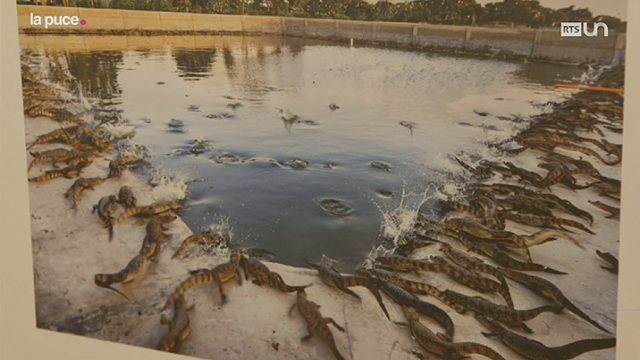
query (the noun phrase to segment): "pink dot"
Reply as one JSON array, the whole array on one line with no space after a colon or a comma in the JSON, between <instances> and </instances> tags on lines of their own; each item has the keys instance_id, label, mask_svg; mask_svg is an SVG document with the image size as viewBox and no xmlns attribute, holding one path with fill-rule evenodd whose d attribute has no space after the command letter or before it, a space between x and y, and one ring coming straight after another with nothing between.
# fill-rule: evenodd
<instances>
[{"instance_id":1,"label":"pink dot","mask_svg":"<svg viewBox=\"0 0 640 360\"><path fill-rule=\"evenodd\" d=\"M82 26L85 26L87 23L87 21L83 19L82 19L80 23L81 23Z\"/></svg>"}]
</instances>

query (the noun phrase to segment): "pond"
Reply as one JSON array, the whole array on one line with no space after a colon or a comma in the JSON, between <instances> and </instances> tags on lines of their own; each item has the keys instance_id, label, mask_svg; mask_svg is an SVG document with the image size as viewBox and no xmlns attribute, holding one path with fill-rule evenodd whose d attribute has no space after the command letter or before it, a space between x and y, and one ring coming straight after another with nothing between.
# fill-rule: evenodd
<instances>
[{"instance_id":1,"label":"pond","mask_svg":"<svg viewBox=\"0 0 640 360\"><path fill-rule=\"evenodd\" d=\"M121 124L135 128L135 136L127 141L147 147L151 166L186 182L188 188L185 206L180 214L194 232L226 220L233 232L233 241L272 254L273 260L295 266L305 266L304 259L317 262L323 254L352 269L375 247L389 243L418 211L437 213L436 199L454 194L456 182L464 181L462 170L450 155L494 157L485 147L487 141L504 139L528 124L517 120L545 110L543 104L563 95L552 88L553 83L578 81L583 73L578 67L543 64L532 64L360 46L283 37L228 37L212 37L205 47L168 46L152 49L133 48L106 51L46 50L57 55L56 66L79 83L78 88L96 117L117 117Z\"/></svg>"}]
</instances>

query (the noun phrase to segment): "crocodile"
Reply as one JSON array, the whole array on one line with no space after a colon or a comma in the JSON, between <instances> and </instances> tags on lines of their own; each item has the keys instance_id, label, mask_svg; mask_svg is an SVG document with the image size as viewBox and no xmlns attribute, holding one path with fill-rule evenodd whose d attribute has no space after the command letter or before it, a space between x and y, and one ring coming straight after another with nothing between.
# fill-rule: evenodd
<instances>
[{"instance_id":1,"label":"crocodile","mask_svg":"<svg viewBox=\"0 0 640 360\"><path fill-rule=\"evenodd\" d=\"M475 176L483 178L489 176L493 173L491 168L487 166L481 166L483 165L478 166L475 168L467 164L456 157L453 158L457 161L459 165L460 165L466 170Z\"/></svg>"},{"instance_id":2,"label":"crocodile","mask_svg":"<svg viewBox=\"0 0 640 360\"><path fill-rule=\"evenodd\" d=\"M178 353L179 349L190 334L191 330L190 325L190 319L188 313L194 309L195 303L189 307L186 306L186 302L183 296L180 296L174 303L174 313L172 319L168 319L163 313L159 322L163 325L167 325L169 329L168 333L164 335L158 343L156 347L157 350L174 353Z\"/></svg>"},{"instance_id":3,"label":"crocodile","mask_svg":"<svg viewBox=\"0 0 640 360\"><path fill-rule=\"evenodd\" d=\"M239 265L241 257L241 251L237 248L230 256L230 261L216 266L211 269L201 269L189 271L190 276L176 287L165 303L161 311L165 310L176 300L189 290L197 286L215 282L220 293L222 304L227 303L227 296L224 292L223 287L223 283L237 277L238 284L242 285L242 279Z\"/></svg>"},{"instance_id":4,"label":"crocodile","mask_svg":"<svg viewBox=\"0 0 640 360\"><path fill-rule=\"evenodd\" d=\"M109 162L109 171L108 178L119 178L122 174L122 172L126 166L138 159L134 156L128 155L121 155L114 159Z\"/></svg>"},{"instance_id":5,"label":"crocodile","mask_svg":"<svg viewBox=\"0 0 640 360\"><path fill-rule=\"evenodd\" d=\"M504 221L497 217L497 200L493 194L489 192L482 189L476 189L468 198L471 202L484 210L483 219L483 225L489 228L503 230L505 226Z\"/></svg>"},{"instance_id":6,"label":"crocodile","mask_svg":"<svg viewBox=\"0 0 640 360\"><path fill-rule=\"evenodd\" d=\"M549 183L553 180L550 177L544 178L537 173L516 166L510 162L503 163L517 176L520 178L520 181L527 181L532 185L538 188L544 189L546 188L550 190L548 183Z\"/></svg>"},{"instance_id":7,"label":"crocodile","mask_svg":"<svg viewBox=\"0 0 640 360\"><path fill-rule=\"evenodd\" d=\"M76 157L70 157L70 158L66 160L66 163L70 165L87 164L87 165L91 163L95 158L99 156L97 152L95 151L84 151Z\"/></svg>"},{"instance_id":8,"label":"crocodile","mask_svg":"<svg viewBox=\"0 0 640 360\"><path fill-rule=\"evenodd\" d=\"M559 288L549 281L545 279L531 275L507 269L501 269L501 271L505 276L526 286L529 288L535 293L542 297L550 300L572 312L584 320L601 330L611 334L611 332L593 320L581 310L568 300Z\"/></svg>"},{"instance_id":9,"label":"crocodile","mask_svg":"<svg viewBox=\"0 0 640 360\"><path fill-rule=\"evenodd\" d=\"M492 360L505 360L505 358L495 351L487 346L481 344L470 342L452 342L444 341L440 338L431 330L419 321L419 315L417 311L411 307L403 306L402 308L408 323L397 323L400 325L408 326L411 330L412 335L422 347L429 352L450 360L461 360L467 358L471 354L476 354L481 355Z\"/></svg>"},{"instance_id":10,"label":"crocodile","mask_svg":"<svg viewBox=\"0 0 640 360\"><path fill-rule=\"evenodd\" d=\"M28 179L29 182L42 182L49 181L53 179L60 178L72 179L74 175L78 176L81 175L83 169L90 164L87 162L79 162L79 163L67 166L67 167L59 169L49 170L42 175L34 177Z\"/></svg>"},{"instance_id":11,"label":"crocodile","mask_svg":"<svg viewBox=\"0 0 640 360\"><path fill-rule=\"evenodd\" d=\"M190 245L196 243L203 245L206 244L210 244L219 243L222 239L218 236L211 232L205 232L198 234L193 234L189 236L183 241L178 249L174 253L171 258L174 259L183 253L186 248Z\"/></svg>"},{"instance_id":12,"label":"crocodile","mask_svg":"<svg viewBox=\"0 0 640 360\"><path fill-rule=\"evenodd\" d=\"M445 221L445 225L449 227L454 227L459 229L476 237L496 241L508 241L512 243L523 250L529 262L532 262L531 256L525 240L520 236L512 232L501 230L490 229L475 221L467 219L457 218L453 219L449 219Z\"/></svg>"},{"instance_id":13,"label":"crocodile","mask_svg":"<svg viewBox=\"0 0 640 360\"><path fill-rule=\"evenodd\" d=\"M377 278L394 284L414 294L427 295L431 296L441 301L445 300L441 295L442 292L437 288L429 284L404 278L392 272L378 268L368 268L360 267L356 270L360 275L372 278Z\"/></svg>"},{"instance_id":14,"label":"crocodile","mask_svg":"<svg viewBox=\"0 0 640 360\"><path fill-rule=\"evenodd\" d=\"M482 272L493 276L497 278L504 289L504 298L508 305L513 308L514 304L509 292L509 288L505 278L500 271L496 268L475 257L469 256L463 252L455 249L449 244L443 243L440 248L440 251L444 253L450 260L459 266L473 272Z\"/></svg>"},{"instance_id":15,"label":"crocodile","mask_svg":"<svg viewBox=\"0 0 640 360\"><path fill-rule=\"evenodd\" d=\"M307 328L308 334L302 337L301 341L305 342L311 339L315 335L320 336L329 346L334 356L338 360L346 360L338 350L333 335L328 327L328 324L333 324L340 332L345 332L344 328L336 323L334 319L327 317L323 317L319 310L319 305L312 301L308 300L307 295L304 289L297 290L296 302L289 308L289 316L296 306L307 323Z\"/></svg>"},{"instance_id":16,"label":"crocodile","mask_svg":"<svg viewBox=\"0 0 640 360\"><path fill-rule=\"evenodd\" d=\"M303 290L313 285L311 284L296 286L292 286L285 283L280 274L272 271L269 276L269 285L273 288L281 292L288 293L294 292L298 291L302 289Z\"/></svg>"},{"instance_id":17,"label":"crocodile","mask_svg":"<svg viewBox=\"0 0 640 360\"><path fill-rule=\"evenodd\" d=\"M426 283L406 279L386 270L375 268L367 269L358 267L357 272L362 275L372 278L377 278L389 282L406 290L413 294L428 295L453 308L457 311L456 305L443 296L443 292L436 287Z\"/></svg>"},{"instance_id":18,"label":"crocodile","mask_svg":"<svg viewBox=\"0 0 640 360\"><path fill-rule=\"evenodd\" d=\"M421 314L430 318L437 322L445 331L445 333L438 333L437 336L441 340L449 342L453 341L455 326L450 316L443 310L437 306L422 300L408 291L390 282L377 278L374 281L378 284L383 291L400 306L408 306L413 308Z\"/></svg>"},{"instance_id":19,"label":"crocodile","mask_svg":"<svg viewBox=\"0 0 640 360\"><path fill-rule=\"evenodd\" d=\"M151 244L148 246L144 246L141 250L127 265L124 269L117 273L111 274L95 274L94 279L95 285L115 291L124 297L129 301L128 297L121 292L111 286L112 284L117 283L125 284L132 281L144 271L152 254L156 251L156 244Z\"/></svg>"},{"instance_id":20,"label":"crocodile","mask_svg":"<svg viewBox=\"0 0 640 360\"><path fill-rule=\"evenodd\" d=\"M93 206L92 214L97 211L97 213L104 226L108 229L109 233L109 240L113 239L113 221L114 219L112 215L113 208L117 205L117 199L115 195L110 195L101 198L97 204Z\"/></svg>"},{"instance_id":21,"label":"crocodile","mask_svg":"<svg viewBox=\"0 0 640 360\"><path fill-rule=\"evenodd\" d=\"M76 115L65 109L56 109L52 111L53 119L59 122L63 123L80 124L84 124L84 121L77 115Z\"/></svg>"},{"instance_id":22,"label":"crocodile","mask_svg":"<svg viewBox=\"0 0 640 360\"><path fill-rule=\"evenodd\" d=\"M599 196L606 196L613 199L620 201L621 199L621 190L619 185L617 186L613 186L610 184L606 184L600 183L593 186L593 189L597 191L599 194Z\"/></svg>"},{"instance_id":23,"label":"crocodile","mask_svg":"<svg viewBox=\"0 0 640 360\"><path fill-rule=\"evenodd\" d=\"M311 286L311 283L303 286L293 286L287 285L279 274L271 271L265 264L258 260L250 257L242 256L240 264L244 270L245 276L245 280L248 280L250 276L254 277L253 283L259 286L266 284L275 289L282 292L289 293L296 292L301 289L304 289Z\"/></svg>"},{"instance_id":24,"label":"crocodile","mask_svg":"<svg viewBox=\"0 0 640 360\"><path fill-rule=\"evenodd\" d=\"M563 306L553 305L545 305L526 310L517 310L512 307L508 307L496 304L480 296L468 296L448 289L443 292L443 296L449 301L457 305L463 310L458 312L463 314L470 310L474 312L489 316L507 325L512 328L518 328L528 333L533 333L533 330L528 327L524 322L532 319L545 312L552 312L559 315L563 310Z\"/></svg>"},{"instance_id":25,"label":"crocodile","mask_svg":"<svg viewBox=\"0 0 640 360\"><path fill-rule=\"evenodd\" d=\"M504 215L505 218L510 220L516 222L530 226L535 226L539 227L546 226L555 226L559 227L564 230L566 230L562 228L563 225L573 227L584 231L592 235L596 235L593 231L589 229L580 223L576 221L568 219L551 217L545 217L533 215L528 215L518 214L507 212Z\"/></svg>"},{"instance_id":26,"label":"crocodile","mask_svg":"<svg viewBox=\"0 0 640 360\"><path fill-rule=\"evenodd\" d=\"M569 143L555 143L556 146L567 150L579 152L583 153L583 154L591 156L599 160L606 165L612 166L621 163L621 157L614 161L609 161L605 160L602 156L595 151L589 148Z\"/></svg>"},{"instance_id":27,"label":"crocodile","mask_svg":"<svg viewBox=\"0 0 640 360\"><path fill-rule=\"evenodd\" d=\"M385 256L376 257L375 261L378 266L385 269L390 269L394 271L405 272L412 272L418 275L420 270L425 267L425 263L402 256L396 255L387 255Z\"/></svg>"},{"instance_id":28,"label":"crocodile","mask_svg":"<svg viewBox=\"0 0 640 360\"><path fill-rule=\"evenodd\" d=\"M534 246L539 245L558 238L562 238L571 242L580 248L585 249L583 245L581 244L574 238L565 232L560 230L554 229L542 229L535 233L530 235L522 235L525 239L527 246L531 247Z\"/></svg>"},{"instance_id":29,"label":"crocodile","mask_svg":"<svg viewBox=\"0 0 640 360\"><path fill-rule=\"evenodd\" d=\"M618 271L619 267L617 258L614 257L611 253L607 252L602 252L598 250L596 250L596 254L602 259L611 265L609 266L602 266L600 267L611 272L618 275Z\"/></svg>"},{"instance_id":30,"label":"crocodile","mask_svg":"<svg viewBox=\"0 0 640 360\"><path fill-rule=\"evenodd\" d=\"M48 104L42 103L36 106L30 107L24 112L29 116L34 117L44 116L42 117L48 117L54 119L56 115L56 112L60 110L59 107Z\"/></svg>"},{"instance_id":31,"label":"crocodile","mask_svg":"<svg viewBox=\"0 0 640 360\"><path fill-rule=\"evenodd\" d=\"M475 317L489 332L481 332L485 337L496 337L504 344L520 355L530 360L569 360L587 352L612 348L616 346L616 338L592 339L579 340L562 346L553 347L549 347L538 341L524 337L506 329L494 320L480 314L476 314Z\"/></svg>"},{"instance_id":32,"label":"crocodile","mask_svg":"<svg viewBox=\"0 0 640 360\"><path fill-rule=\"evenodd\" d=\"M38 152L34 151L30 151L29 154L34 158L53 156L64 156L77 150L72 149L60 148L59 148L56 148L52 149Z\"/></svg>"},{"instance_id":33,"label":"crocodile","mask_svg":"<svg viewBox=\"0 0 640 360\"><path fill-rule=\"evenodd\" d=\"M133 192L129 186L125 185L120 188L118 195L118 201L125 209L135 207L137 204L137 200L133 193Z\"/></svg>"},{"instance_id":34,"label":"crocodile","mask_svg":"<svg viewBox=\"0 0 640 360\"><path fill-rule=\"evenodd\" d=\"M503 293L502 285L491 280L474 274L467 270L454 266L440 257L431 257L432 261L416 260L398 256L384 256L376 258L376 265L385 269L391 269L395 271L411 271L417 274L421 271L430 272L438 272L446 274L460 284L484 293L495 292L499 289Z\"/></svg>"},{"instance_id":35,"label":"crocodile","mask_svg":"<svg viewBox=\"0 0 640 360\"><path fill-rule=\"evenodd\" d=\"M588 188L599 182L598 181L581 185L577 185L576 180L573 176L574 173L580 174L581 172L589 173L592 171L580 170L572 171L566 164L558 160L552 160L538 164L538 167L549 170L545 185L549 186L554 184L561 183L570 189L577 190Z\"/></svg>"},{"instance_id":36,"label":"crocodile","mask_svg":"<svg viewBox=\"0 0 640 360\"><path fill-rule=\"evenodd\" d=\"M501 207L510 206L512 210L521 211L526 211L527 213L538 214L551 217L554 216L552 212L546 204L542 201L531 197L526 195L519 195L515 194L503 199L499 199L498 203Z\"/></svg>"},{"instance_id":37,"label":"crocodile","mask_svg":"<svg viewBox=\"0 0 640 360\"><path fill-rule=\"evenodd\" d=\"M600 141L602 145L602 149L607 152L607 156L612 154L618 158L619 159L623 158L622 157L622 145L618 145L610 143L606 139L602 138Z\"/></svg>"},{"instance_id":38,"label":"crocodile","mask_svg":"<svg viewBox=\"0 0 640 360\"><path fill-rule=\"evenodd\" d=\"M588 200L589 203L598 208L604 211L609 213L611 215L607 215L606 218L619 218L620 216L620 208L619 208L605 204L599 201L596 201Z\"/></svg>"},{"instance_id":39,"label":"crocodile","mask_svg":"<svg viewBox=\"0 0 640 360\"><path fill-rule=\"evenodd\" d=\"M415 238L410 238L404 237L401 242L399 240L397 250L406 254L409 254L413 252L418 249L433 245L434 242L438 242L437 240L427 237L417 233L415 233Z\"/></svg>"},{"instance_id":40,"label":"crocodile","mask_svg":"<svg viewBox=\"0 0 640 360\"><path fill-rule=\"evenodd\" d=\"M615 133L622 134L623 130L623 128L609 125L605 126L604 127L611 131Z\"/></svg>"},{"instance_id":41,"label":"crocodile","mask_svg":"<svg viewBox=\"0 0 640 360\"><path fill-rule=\"evenodd\" d=\"M484 216L484 212L480 209L472 205L454 201L443 201L442 203L444 211L451 209L468 213L475 216L480 217Z\"/></svg>"},{"instance_id":42,"label":"crocodile","mask_svg":"<svg viewBox=\"0 0 640 360\"><path fill-rule=\"evenodd\" d=\"M503 283L499 283L488 278L476 274L463 268L456 266L442 257L438 256L430 256L431 261L430 268L439 272L443 272L459 283L482 293L488 293L497 292L505 301L509 306L513 307L513 302L506 281Z\"/></svg>"},{"instance_id":43,"label":"crocodile","mask_svg":"<svg viewBox=\"0 0 640 360\"><path fill-rule=\"evenodd\" d=\"M181 204L177 201L159 201L150 205L144 206L140 206L130 207L124 210L117 218L113 220L113 224L121 223L128 218L132 216L150 216L159 215L166 212L171 211L177 211Z\"/></svg>"},{"instance_id":44,"label":"crocodile","mask_svg":"<svg viewBox=\"0 0 640 360\"><path fill-rule=\"evenodd\" d=\"M475 252L489 257L498 264L507 268L520 271L538 271L561 275L568 274L565 272L559 271L541 264L530 262L525 262L519 261L511 257L506 253L497 248L492 244L477 239L471 246L471 250Z\"/></svg>"},{"instance_id":45,"label":"crocodile","mask_svg":"<svg viewBox=\"0 0 640 360\"><path fill-rule=\"evenodd\" d=\"M590 221L591 226L594 220L593 216L588 212L578 208L569 201L561 198L553 194L543 193L534 193L528 195L547 203L558 207L570 214L584 219Z\"/></svg>"},{"instance_id":46,"label":"crocodile","mask_svg":"<svg viewBox=\"0 0 640 360\"><path fill-rule=\"evenodd\" d=\"M318 273L321 279L325 284L348 294L360 300L362 298L357 294L348 288L350 287L359 286L366 287L374 296L382 309L386 317L390 320L390 317L384 304L376 284L366 277L349 275L343 275L331 265L329 265L325 262L321 262L317 264L311 263L305 259L304 261L310 266L318 271Z\"/></svg>"},{"instance_id":47,"label":"crocodile","mask_svg":"<svg viewBox=\"0 0 640 360\"><path fill-rule=\"evenodd\" d=\"M30 153L33 159L28 166L28 171L30 171L36 164L44 162L52 162L54 167L56 167L56 163L66 161L74 157L79 156L82 152L75 150L69 150L62 148L56 148L48 151L37 153L32 152Z\"/></svg>"},{"instance_id":48,"label":"crocodile","mask_svg":"<svg viewBox=\"0 0 640 360\"><path fill-rule=\"evenodd\" d=\"M570 164L576 167L576 170L572 170L572 174L582 174L596 176L600 176L600 172L588 161L580 159L576 159L569 156L563 155L554 152L550 152L546 151L547 155L538 158L538 159L548 161L552 159L554 160L561 161L565 163Z\"/></svg>"},{"instance_id":49,"label":"crocodile","mask_svg":"<svg viewBox=\"0 0 640 360\"><path fill-rule=\"evenodd\" d=\"M167 233L168 229L165 225L176 220L178 216L168 213L153 217L148 223L146 227L146 236L144 240L145 244L153 243L157 245L155 253L150 257L153 259L157 258L160 251L161 245L162 243L167 241L171 238L171 234Z\"/></svg>"},{"instance_id":50,"label":"crocodile","mask_svg":"<svg viewBox=\"0 0 640 360\"><path fill-rule=\"evenodd\" d=\"M69 127L61 127L44 134L39 135L34 142L27 146L27 150L36 145L54 142L60 142L64 144L71 145L72 141L71 135L77 131L80 126L73 126Z\"/></svg>"},{"instance_id":51,"label":"crocodile","mask_svg":"<svg viewBox=\"0 0 640 360\"><path fill-rule=\"evenodd\" d=\"M104 179L100 177L93 177L91 178L81 178L77 179L71 187L65 193L65 198L71 198L74 210L76 208L79 201L84 190L89 189L94 191L94 187L104 182Z\"/></svg>"}]
</instances>

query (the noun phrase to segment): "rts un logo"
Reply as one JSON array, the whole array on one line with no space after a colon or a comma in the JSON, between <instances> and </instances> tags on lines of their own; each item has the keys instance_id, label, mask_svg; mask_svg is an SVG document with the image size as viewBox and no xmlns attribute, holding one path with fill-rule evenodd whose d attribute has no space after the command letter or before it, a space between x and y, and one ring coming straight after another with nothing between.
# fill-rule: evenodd
<instances>
[{"instance_id":1,"label":"rts un logo","mask_svg":"<svg viewBox=\"0 0 640 360\"><path fill-rule=\"evenodd\" d=\"M584 22L561 22L561 36L564 37L581 37L581 36L594 37L598 36L599 29L602 28L604 29L604 37L608 37L608 26L602 22L598 22L594 23L592 31L589 32L588 23Z\"/></svg>"}]
</instances>

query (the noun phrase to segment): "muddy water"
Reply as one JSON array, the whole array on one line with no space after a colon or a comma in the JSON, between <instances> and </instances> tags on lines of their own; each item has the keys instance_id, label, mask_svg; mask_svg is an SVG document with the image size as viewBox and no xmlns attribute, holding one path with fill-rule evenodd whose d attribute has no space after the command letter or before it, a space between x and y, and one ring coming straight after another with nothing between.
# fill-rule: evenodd
<instances>
[{"instance_id":1,"label":"muddy water","mask_svg":"<svg viewBox=\"0 0 640 360\"><path fill-rule=\"evenodd\" d=\"M148 147L151 165L188 181L188 197L181 215L194 232L228 218L235 241L273 253L277 261L296 266L304 265L303 259L318 260L322 254L345 262L345 271L360 262L372 248L384 243L384 225L392 211L399 218L404 210L396 210L399 205L436 211L435 198L452 192L450 173L462 173L449 154L493 156L485 150L483 142L507 137L527 123L510 122L509 117L531 115L545 110L539 105L562 95L551 87L553 83L571 81L583 73L574 67L516 63L366 47L354 47L299 39L223 37L204 48L167 47L150 50L129 49L121 51L56 51L61 66L79 80L81 90L92 108L111 109L112 113L94 112L100 118L111 116L135 127L135 136L129 141ZM418 195L402 195L404 189Z\"/></svg>"}]
</instances>

